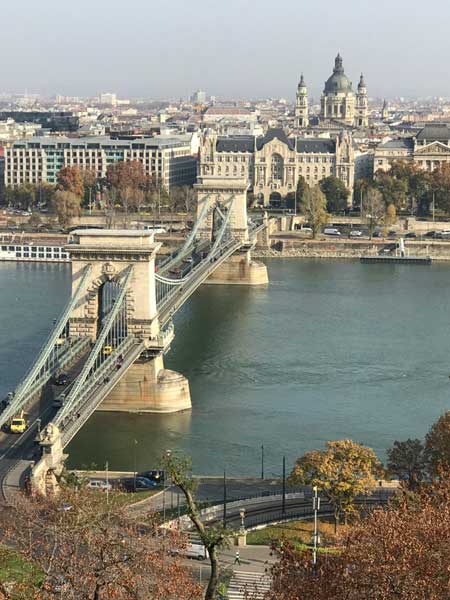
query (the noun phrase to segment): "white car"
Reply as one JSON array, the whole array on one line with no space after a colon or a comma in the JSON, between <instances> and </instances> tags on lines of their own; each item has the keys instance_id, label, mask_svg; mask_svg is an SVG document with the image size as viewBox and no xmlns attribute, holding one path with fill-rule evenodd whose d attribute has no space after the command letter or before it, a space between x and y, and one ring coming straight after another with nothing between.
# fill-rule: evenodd
<instances>
[{"instance_id":1,"label":"white car","mask_svg":"<svg viewBox=\"0 0 450 600\"><path fill-rule=\"evenodd\" d=\"M340 236L341 234L341 232L336 228L325 228L323 232L325 235Z\"/></svg>"},{"instance_id":2,"label":"white car","mask_svg":"<svg viewBox=\"0 0 450 600\"><path fill-rule=\"evenodd\" d=\"M110 483L103 480L101 480L91 479L87 484L87 488L102 491L111 491L112 487Z\"/></svg>"},{"instance_id":3,"label":"white car","mask_svg":"<svg viewBox=\"0 0 450 600\"><path fill-rule=\"evenodd\" d=\"M199 543L189 543L185 549L179 550L171 550L170 552L173 556L178 555L183 556L188 558L192 558L196 559L200 561L204 560L208 557L208 553L206 548L203 544Z\"/></svg>"},{"instance_id":4,"label":"white car","mask_svg":"<svg viewBox=\"0 0 450 600\"><path fill-rule=\"evenodd\" d=\"M361 237L362 235L362 231L358 230L354 229L356 230L351 230L349 233L349 237Z\"/></svg>"}]
</instances>

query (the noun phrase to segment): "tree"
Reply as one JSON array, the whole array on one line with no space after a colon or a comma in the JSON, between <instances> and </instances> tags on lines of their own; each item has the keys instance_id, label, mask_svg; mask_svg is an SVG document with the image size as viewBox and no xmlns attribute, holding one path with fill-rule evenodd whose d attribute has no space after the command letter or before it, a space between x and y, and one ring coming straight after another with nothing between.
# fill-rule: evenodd
<instances>
[{"instance_id":1,"label":"tree","mask_svg":"<svg viewBox=\"0 0 450 600\"><path fill-rule=\"evenodd\" d=\"M447 411L434 423L426 436L425 443L426 452L430 462L431 469L434 474L437 474L442 467L446 468L450 467L450 411Z\"/></svg>"},{"instance_id":2,"label":"tree","mask_svg":"<svg viewBox=\"0 0 450 600\"><path fill-rule=\"evenodd\" d=\"M327 202L327 212L336 212L344 210L347 208L347 200L349 195L349 191L341 180L334 176L330 176L321 180L320 184L320 188L325 195Z\"/></svg>"},{"instance_id":3,"label":"tree","mask_svg":"<svg viewBox=\"0 0 450 600\"><path fill-rule=\"evenodd\" d=\"M389 471L400 479L406 482L408 488L413 490L417 488L418 484L423 481L427 473L428 462L425 453L424 445L420 439L408 439L405 441L395 441L392 447L387 451L388 459L387 467Z\"/></svg>"},{"instance_id":4,"label":"tree","mask_svg":"<svg viewBox=\"0 0 450 600\"><path fill-rule=\"evenodd\" d=\"M37 189L36 198L37 202L43 207L51 206L53 197L55 193L56 189L54 185L44 182L43 182L38 185Z\"/></svg>"},{"instance_id":5,"label":"tree","mask_svg":"<svg viewBox=\"0 0 450 600\"><path fill-rule=\"evenodd\" d=\"M406 183L407 191L407 195L410 200L410 207L413 212L417 207L422 213L430 201L431 178L430 173L422 169L415 163L399 160L391 163L389 174L397 179Z\"/></svg>"},{"instance_id":6,"label":"tree","mask_svg":"<svg viewBox=\"0 0 450 600\"><path fill-rule=\"evenodd\" d=\"M386 228L387 228L395 224L397 220L397 212L394 204L389 204L386 209L384 223Z\"/></svg>"},{"instance_id":7,"label":"tree","mask_svg":"<svg viewBox=\"0 0 450 600\"><path fill-rule=\"evenodd\" d=\"M195 494L196 484L192 478L191 473L191 460L187 458L181 457L176 454L172 453L163 457L163 465L165 470L173 484L180 488L185 497L189 516L203 544L208 552L211 568L210 577L205 595L203 600L216 600L220 578L220 566L218 554L218 548L226 544L226 540L229 532L222 527L217 527L205 525L202 520L195 498Z\"/></svg>"},{"instance_id":8,"label":"tree","mask_svg":"<svg viewBox=\"0 0 450 600\"><path fill-rule=\"evenodd\" d=\"M93 195L95 192L97 181L97 176L95 171L86 169L80 171L81 178L83 183L84 191L83 197L85 202L91 210L92 205ZM95 195L94 196L94 202L95 200ZM95 207L95 201L94 204Z\"/></svg>"},{"instance_id":9,"label":"tree","mask_svg":"<svg viewBox=\"0 0 450 600\"><path fill-rule=\"evenodd\" d=\"M74 193L69 191L64 191L58 190L54 195L52 202L52 209L56 214L59 222L62 227L67 228L75 217L79 217L81 213L80 205L81 201L80 197Z\"/></svg>"},{"instance_id":10,"label":"tree","mask_svg":"<svg viewBox=\"0 0 450 600\"><path fill-rule=\"evenodd\" d=\"M449 567L450 562L450 486L448 480L421 492L415 505L411 505L404 501L398 506L391 505L388 509L376 509L367 518L356 524L342 540L340 552L319 556L317 570L312 569L310 553L297 551L288 544L284 544L280 554L280 561L274 565L272 589L268 596L272 600L357 600L445 600L449 599L450 579Z\"/></svg>"},{"instance_id":11,"label":"tree","mask_svg":"<svg viewBox=\"0 0 450 600\"><path fill-rule=\"evenodd\" d=\"M62 168L57 175L57 190L69 192L77 196L81 199L84 194L84 187L83 180L80 169L75 166L68 166Z\"/></svg>"},{"instance_id":12,"label":"tree","mask_svg":"<svg viewBox=\"0 0 450 600\"><path fill-rule=\"evenodd\" d=\"M305 453L302 457L297 460L290 476L290 483L315 486L325 494L333 507L336 531L340 516L342 513L346 516L354 511L355 498L361 494L369 494L376 483L376 478L380 476L383 472L381 464L372 449L349 440L327 441L327 449L323 451L313 451Z\"/></svg>"},{"instance_id":13,"label":"tree","mask_svg":"<svg viewBox=\"0 0 450 600\"><path fill-rule=\"evenodd\" d=\"M366 222L368 226L370 239L372 237L375 227L382 222L385 215L385 204L381 192L377 189L370 187L362 198L362 217Z\"/></svg>"},{"instance_id":14,"label":"tree","mask_svg":"<svg viewBox=\"0 0 450 600\"><path fill-rule=\"evenodd\" d=\"M3 543L15 545L26 558L38 564L47 576L38 597L42 600L61 598L68 600L135 600L147 598L166 600L192 600L201 598L201 589L193 580L186 568L181 565L179 559L170 557L169 552L181 548L185 541L177 532L167 530L164 538L159 534L155 518L149 517L142 522L138 522L129 517L119 495L111 493L108 502L104 494L82 488L74 489L65 488L57 498L18 498L18 504L11 511L7 529L2 531Z\"/></svg>"},{"instance_id":15,"label":"tree","mask_svg":"<svg viewBox=\"0 0 450 600\"><path fill-rule=\"evenodd\" d=\"M184 186L178 186L171 188L169 198L170 210L177 212L191 212L195 207L196 194L194 189L191 187L186 185Z\"/></svg>"},{"instance_id":16,"label":"tree","mask_svg":"<svg viewBox=\"0 0 450 600\"><path fill-rule=\"evenodd\" d=\"M114 187L119 190L126 188L137 188L144 189L149 186L150 181L148 177L145 173L143 164L138 161L134 160L132 161L119 161L108 166L107 171L107 180L110 186Z\"/></svg>"},{"instance_id":17,"label":"tree","mask_svg":"<svg viewBox=\"0 0 450 600\"><path fill-rule=\"evenodd\" d=\"M431 187L434 194L435 202L435 206L447 214L450 214L450 164L445 163L439 168L432 172L431 179Z\"/></svg>"},{"instance_id":18,"label":"tree","mask_svg":"<svg viewBox=\"0 0 450 600\"><path fill-rule=\"evenodd\" d=\"M297 183L295 195L297 206L297 210L301 211L301 203L307 189L309 189L309 186L305 178L301 175L300 175L297 181Z\"/></svg>"},{"instance_id":19,"label":"tree","mask_svg":"<svg viewBox=\"0 0 450 600\"><path fill-rule=\"evenodd\" d=\"M306 188L302 195L300 203L300 212L305 215L310 226L313 232L313 238L315 238L320 231L322 226L328 221L328 214L326 210L326 200L325 196L318 185L317 185L312 188Z\"/></svg>"},{"instance_id":20,"label":"tree","mask_svg":"<svg viewBox=\"0 0 450 600\"><path fill-rule=\"evenodd\" d=\"M385 205L392 203L399 209L405 208L407 201L407 196L408 186L407 181L398 179L390 174L383 171L378 171L375 176L374 182L376 187L382 195Z\"/></svg>"}]
</instances>

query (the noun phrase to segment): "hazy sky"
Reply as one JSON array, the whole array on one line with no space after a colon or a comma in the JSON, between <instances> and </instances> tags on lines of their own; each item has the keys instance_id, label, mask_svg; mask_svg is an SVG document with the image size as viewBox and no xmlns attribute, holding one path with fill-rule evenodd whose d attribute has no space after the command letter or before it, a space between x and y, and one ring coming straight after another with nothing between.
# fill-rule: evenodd
<instances>
[{"instance_id":1,"label":"hazy sky","mask_svg":"<svg viewBox=\"0 0 450 600\"><path fill-rule=\"evenodd\" d=\"M0 91L5 91L95 95L102 91L115 91L123 97L144 95L157 98L186 96L199 87L211 94L230 98L271 96L293 98L301 70L312 94L318 95L331 71L337 50L341 52L347 74L356 86L360 71L364 72L369 92L372 96L450 95L449 59L450 55L450 0L320 0L314 1L294 0L70 0L2 0L0 48L1 52Z\"/></svg>"}]
</instances>

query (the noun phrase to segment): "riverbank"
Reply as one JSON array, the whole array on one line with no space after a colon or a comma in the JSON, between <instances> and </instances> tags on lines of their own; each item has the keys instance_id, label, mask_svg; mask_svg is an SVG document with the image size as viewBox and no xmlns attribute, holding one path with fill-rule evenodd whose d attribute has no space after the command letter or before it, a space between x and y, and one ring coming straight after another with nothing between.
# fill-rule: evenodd
<instances>
[{"instance_id":1,"label":"riverbank","mask_svg":"<svg viewBox=\"0 0 450 600\"><path fill-rule=\"evenodd\" d=\"M378 255L379 251L389 245L395 244L396 240L385 239L381 240L314 240L301 238L276 236L271 238L271 248L257 246L252 253L252 258L303 258L346 259L359 259L361 255ZM406 245L408 254L423 257L430 257L435 261L450 262L450 242L440 242L408 241Z\"/></svg>"}]
</instances>

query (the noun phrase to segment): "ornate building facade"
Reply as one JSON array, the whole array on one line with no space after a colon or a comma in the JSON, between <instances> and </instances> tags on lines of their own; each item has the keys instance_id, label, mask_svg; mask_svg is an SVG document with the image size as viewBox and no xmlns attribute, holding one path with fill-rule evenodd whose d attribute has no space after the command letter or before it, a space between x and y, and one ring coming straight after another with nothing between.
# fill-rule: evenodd
<instances>
[{"instance_id":1,"label":"ornate building facade","mask_svg":"<svg viewBox=\"0 0 450 600\"><path fill-rule=\"evenodd\" d=\"M380 170L389 171L392 162L399 160L415 162L420 168L428 171L432 171L439 167L444 163L450 162L450 126L447 124L442 124L436 123L427 125L415 136L390 140L378 146L375 151L374 160L374 171Z\"/></svg>"},{"instance_id":2,"label":"ornate building facade","mask_svg":"<svg viewBox=\"0 0 450 600\"><path fill-rule=\"evenodd\" d=\"M331 122L357 128L364 128L368 126L368 99L367 90L363 75L361 75L356 94L353 90L352 83L345 73L342 58L339 53L335 60L335 64L332 75L327 79L321 98L320 123ZM308 92L302 75L297 89L294 125L299 128L305 128L309 126L308 103Z\"/></svg>"},{"instance_id":3,"label":"ornate building facade","mask_svg":"<svg viewBox=\"0 0 450 600\"><path fill-rule=\"evenodd\" d=\"M303 176L312 187L331 174L341 179L352 192L354 177L354 153L351 135L345 131L334 138L311 138L287 137L283 129L269 129L265 135L260 137L246 136L222 137L213 132L207 133L204 137L200 148L199 176L236 177L245 177L256 198L265 205L275 201L279 201L295 191L299 176Z\"/></svg>"}]
</instances>

